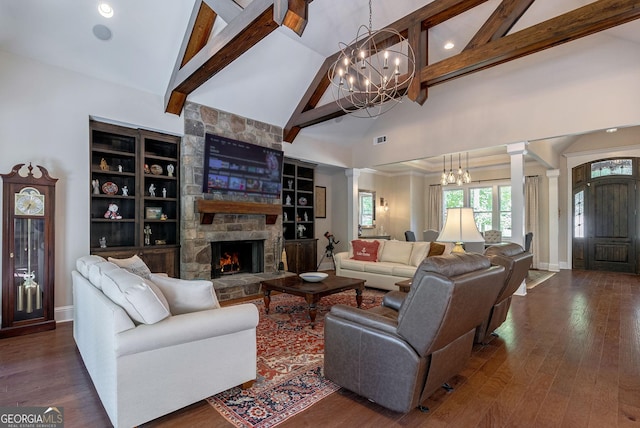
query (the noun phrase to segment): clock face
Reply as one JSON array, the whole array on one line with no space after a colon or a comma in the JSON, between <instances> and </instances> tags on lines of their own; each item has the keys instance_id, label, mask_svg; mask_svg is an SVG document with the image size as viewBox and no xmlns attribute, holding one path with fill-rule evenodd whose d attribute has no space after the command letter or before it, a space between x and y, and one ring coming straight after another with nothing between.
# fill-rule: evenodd
<instances>
[{"instance_id":1,"label":"clock face","mask_svg":"<svg viewBox=\"0 0 640 428\"><path fill-rule=\"evenodd\" d=\"M32 187L25 187L20 192L15 194L15 215L43 216L45 212L45 203L44 196L36 189Z\"/></svg>"}]
</instances>

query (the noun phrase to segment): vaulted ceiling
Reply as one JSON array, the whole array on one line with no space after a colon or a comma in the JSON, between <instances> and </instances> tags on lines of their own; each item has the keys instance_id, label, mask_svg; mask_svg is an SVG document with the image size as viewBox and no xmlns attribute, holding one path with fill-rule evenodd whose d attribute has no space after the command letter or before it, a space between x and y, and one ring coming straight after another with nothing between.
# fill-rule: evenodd
<instances>
[{"instance_id":1,"label":"vaulted ceiling","mask_svg":"<svg viewBox=\"0 0 640 428\"><path fill-rule=\"evenodd\" d=\"M115 12L113 19L106 19L98 15L95 2L80 0L41 1L37 0L0 0L0 49L161 96L165 102L159 107L178 114L185 99L284 127L287 140L293 141L300 130L341 114L323 92L326 62L338 49L338 43L352 40L359 25L368 23L368 0L237 0L189 0L110 0ZM601 31L611 36L640 43L640 0L404 0L400 2L373 0L373 28L380 28L392 24L410 37L421 59L419 75L410 97L420 103L428 103L429 87L445 82L455 86L457 77L581 37ZM372 121L355 120L344 140L349 141L362 135ZM100 40L92 34L96 25L106 26L111 33L109 40ZM445 41L453 41L456 47L448 51L443 48Z\"/></svg>"}]
</instances>

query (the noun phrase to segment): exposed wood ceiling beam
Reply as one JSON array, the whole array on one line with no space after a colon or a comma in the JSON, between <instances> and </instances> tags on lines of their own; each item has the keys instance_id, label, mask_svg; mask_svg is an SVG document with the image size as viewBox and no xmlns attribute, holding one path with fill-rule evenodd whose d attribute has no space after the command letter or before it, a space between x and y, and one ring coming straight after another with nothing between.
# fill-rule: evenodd
<instances>
[{"instance_id":1,"label":"exposed wood ceiling beam","mask_svg":"<svg viewBox=\"0 0 640 428\"><path fill-rule=\"evenodd\" d=\"M302 7L299 0L253 0L248 6L211 39L185 64L181 67L175 66L165 97L165 111L169 113L180 114L183 108L187 96L281 25L286 25L285 21L294 26L293 30L301 34L306 24L306 8ZM190 39L199 14L194 7L188 30L188 35L185 39ZM182 54L176 64L182 64ZM183 41L184 47L189 43ZM198 0L196 6L200 9Z\"/></svg>"},{"instance_id":2,"label":"exposed wood ceiling beam","mask_svg":"<svg viewBox=\"0 0 640 428\"><path fill-rule=\"evenodd\" d=\"M431 86L440 83L506 62L599 32L628 22L640 18L640 0L599 0L587 5L504 37L484 45L464 51L457 55L428 66L422 69L420 76L421 83Z\"/></svg>"},{"instance_id":3,"label":"exposed wood ceiling beam","mask_svg":"<svg viewBox=\"0 0 640 428\"><path fill-rule=\"evenodd\" d=\"M508 34L513 26L524 14L535 0L503 0L493 13L467 45L464 50L470 49L498 39Z\"/></svg>"},{"instance_id":4,"label":"exposed wood ceiling beam","mask_svg":"<svg viewBox=\"0 0 640 428\"><path fill-rule=\"evenodd\" d=\"M459 54L433 64L424 66L418 71L414 81L419 81L421 90L428 87L509 61L629 22L640 17L640 0L599 0L510 35L495 38L506 26L510 28L517 21L519 12L526 5L527 1L505 1L500 5L510 10L504 17L504 22L500 24L499 13L494 13L476 36L478 42L490 39L482 44L465 50ZM484 3L480 1L437 0L390 25L397 30L409 28L411 20L419 19L424 29L442 22L466 10L470 5ZM285 128L285 141L292 142L300 129L346 114L336 103L329 103L320 107L310 106L300 111L296 110ZM437 14L430 15L424 11L427 9ZM306 93L315 93L311 87ZM426 57L426 51L420 50Z\"/></svg>"},{"instance_id":5,"label":"exposed wood ceiling beam","mask_svg":"<svg viewBox=\"0 0 640 428\"><path fill-rule=\"evenodd\" d=\"M191 29L185 34L189 34L188 41L184 53L182 51L182 47L180 53L183 57L180 63L180 68L182 67L205 46L209 39L217 14L205 3L198 0L199 6L195 21Z\"/></svg>"}]
</instances>

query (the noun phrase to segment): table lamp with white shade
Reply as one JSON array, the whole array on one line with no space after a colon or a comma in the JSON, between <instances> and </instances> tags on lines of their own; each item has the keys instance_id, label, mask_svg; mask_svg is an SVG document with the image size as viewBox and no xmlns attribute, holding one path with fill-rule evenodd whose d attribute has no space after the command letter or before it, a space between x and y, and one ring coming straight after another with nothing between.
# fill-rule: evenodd
<instances>
[{"instance_id":1,"label":"table lamp with white shade","mask_svg":"<svg viewBox=\"0 0 640 428\"><path fill-rule=\"evenodd\" d=\"M451 253L464 253L465 251L462 245L465 242L484 242L484 238L479 231L476 225L472 208L448 208L446 222L437 240L441 242L454 242L455 246Z\"/></svg>"}]
</instances>

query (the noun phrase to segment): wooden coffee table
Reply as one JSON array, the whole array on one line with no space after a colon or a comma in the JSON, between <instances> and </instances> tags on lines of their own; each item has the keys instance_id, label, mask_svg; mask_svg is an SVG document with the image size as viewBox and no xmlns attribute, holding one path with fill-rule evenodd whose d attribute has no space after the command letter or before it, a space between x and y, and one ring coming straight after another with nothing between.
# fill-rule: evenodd
<instances>
[{"instance_id":1,"label":"wooden coffee table","mask_svg":"<svg viewBox=\"0 0 640 428\"><path fill-rule=\"evenodd\" d=\"M272 290L288 294L304 297L308 305L308 310L312 328L314 328L317 311L317 304L322 297L348 290L355 289L357 308L361 307L363 290L365 281L361 279L343 277L330 274L327 278L319 282L308 282L304 281L297 275L261 281L261 285L264 293L265 313L269 314L270 296Z\"/></svg>"}]
</instances>

